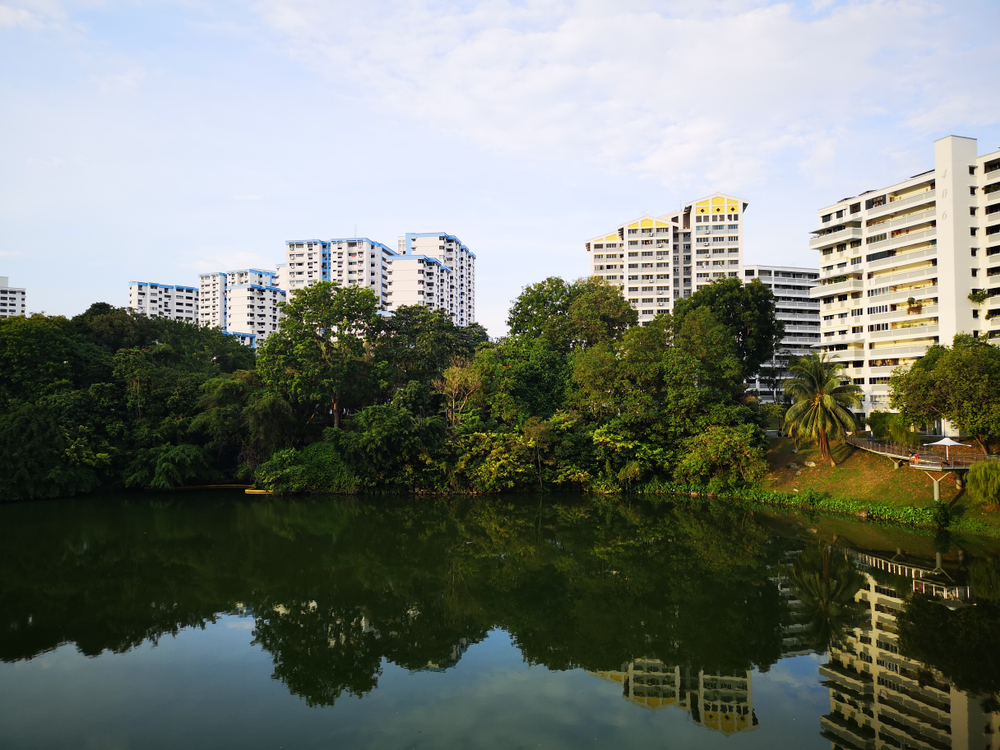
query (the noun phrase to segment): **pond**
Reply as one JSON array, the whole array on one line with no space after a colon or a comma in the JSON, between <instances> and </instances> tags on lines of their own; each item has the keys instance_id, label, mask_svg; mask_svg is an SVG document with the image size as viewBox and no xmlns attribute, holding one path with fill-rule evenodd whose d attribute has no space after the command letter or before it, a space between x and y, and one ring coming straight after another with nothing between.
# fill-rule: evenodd
<instances>
[{"instance_id":1,"label":"pond","mask_svg":"<svg viewBox=\"0 0 1000 750\"><path fill-rule=\"evenodd\" d=\"M767 515L725 506L545 497L396 500L254 500L228 493L179 493L0 506L0 748L619 748L996 748L1000 742L1000 569L991 552L968 542L839 521Z\"/></svg>"}]
</instances>

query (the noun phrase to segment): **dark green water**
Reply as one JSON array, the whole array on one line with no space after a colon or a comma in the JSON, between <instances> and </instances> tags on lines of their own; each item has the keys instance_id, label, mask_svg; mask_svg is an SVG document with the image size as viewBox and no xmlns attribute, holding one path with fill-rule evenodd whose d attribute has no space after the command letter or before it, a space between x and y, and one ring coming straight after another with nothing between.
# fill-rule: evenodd
<instances>
[{"instance_id":1,"label":"dark green water","mask_svg":"<svg viewBox=\"0 0 1000 750\"><path fill-rule=\"evenodd\" d=\"M589 747L754 748L997 747L1000 676L1000 612L967 586L972 574L986 596L998 566L980 553L973 560L957 542L937 541L942 567L936 573L933 540L860 528L852 544L842 528L834 545L821 528L718 508L557 503L552 499L392 502L247 500L231 494L161 496L167 500L109 498L0 507L0 748L566 748Z\"/></svg>"}]
</instances>

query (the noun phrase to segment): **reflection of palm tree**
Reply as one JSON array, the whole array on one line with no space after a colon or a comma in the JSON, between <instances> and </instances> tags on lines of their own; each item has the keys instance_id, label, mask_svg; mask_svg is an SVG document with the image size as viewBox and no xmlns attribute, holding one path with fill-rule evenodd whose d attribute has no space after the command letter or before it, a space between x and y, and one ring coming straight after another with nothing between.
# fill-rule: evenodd
<instances>
[{"instance_id":1,"label":"reflection of palm tree","mask_svg":"<svg viewBox=\"0 0 1000 750\"><path fill-rule=\"evenodd\" d=\"M817 652L825 652L830 646L840 644L848 632L862 622L866 611L862 605L853 599L864 583L863 576L844 555L833 555L833 546L822 544L805 549L795 562L791 575L791 591L802 603L803 622L809 625L809 639L812 646Z\"/></svg>"}]
</instances>

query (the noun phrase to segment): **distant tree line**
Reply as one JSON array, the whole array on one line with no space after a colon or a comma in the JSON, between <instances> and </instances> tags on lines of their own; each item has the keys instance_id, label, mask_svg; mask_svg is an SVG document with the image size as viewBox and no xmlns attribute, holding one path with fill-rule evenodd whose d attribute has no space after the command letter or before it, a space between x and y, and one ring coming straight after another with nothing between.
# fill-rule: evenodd
<instances>
[{"instance_id":1,"label":"distant tree line","mask_svg":"<svg viewBox=\"0 0 1000 750\"><path fill-rule=\"evenodd\" d=\"M783 333L770 291L757 281L745 286L737 278L718 281L643 324L618 289L594 278L571 282L552 277L525 289L509 310L509 336L490 342L482 326L456 327L444 313L416 306L384 316L370 290L321 283L297 293L286 306L280 329L255 353L219 331L162 319L149 319L100 302L73 319L38 315L0 320L0 460L2 500L66 496L94 491L239 480L281 492L486 492L569 489L614 492L665 487L677 481L720 489L752 484L766 473L764 429L768 415L744 385L771 359Z\"/></svg>"}]
</instances>

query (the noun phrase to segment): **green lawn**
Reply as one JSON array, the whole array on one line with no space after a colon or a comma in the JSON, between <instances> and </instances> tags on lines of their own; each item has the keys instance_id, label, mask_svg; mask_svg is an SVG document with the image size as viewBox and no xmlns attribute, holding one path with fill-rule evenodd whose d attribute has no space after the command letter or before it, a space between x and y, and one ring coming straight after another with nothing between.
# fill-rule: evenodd
<instances>
[{"instance_id":1,"label":"green lawn","mask_svg":"<svg viewBox=\"0 0 1000 750\"><path fill-rule=\"evenodd\" d=\"M933 484L925 472L904 466L896 470L890 460L843 444L834 445L833 452L837 465L833 467L821 460L818 449L807 445L794 454L792 440L772 439L768 457L770 472L764 483L766 489L787 492L813 490L825 496L887 502L902 505L924 507L933 503ZM993 508L986 509L969 502L966 493L956 488L953 474L948 474L941 483L941 498L952 505L953 512L969 519L980 520L1000 530L1000 510ZM814 461L817 465L813 468L804 467L804 461ZM787 468L793 462L798 465L799 470Z\"/></svg>"},{"instance_id":2,"label":"green lawn","mask_svg":"<svg viewBox=\"0 0 1000 750\"><path fill-rule=\"evenodd\" d=\"M821 459L817 448L811 446L803 447L796 455L791 439L772 439L768 457L770 472L765 484L765 488L787 492L811 489L824 495L865 500L875 500L906 505L926 506L933 501L933 483L923 471L912 469L906 466L896 470L889 459L855 449L845 444L835 445L832 450L838 466L832 467ZM950 502L958 495L953 476L949 474L941 483L941 498ZM797 470L788 468L788 464L795 462L799 467L800 475L796 476ZM813 468L805 467L803 461L813 461L818 465Z\"/></svg>"}]
</instances>

